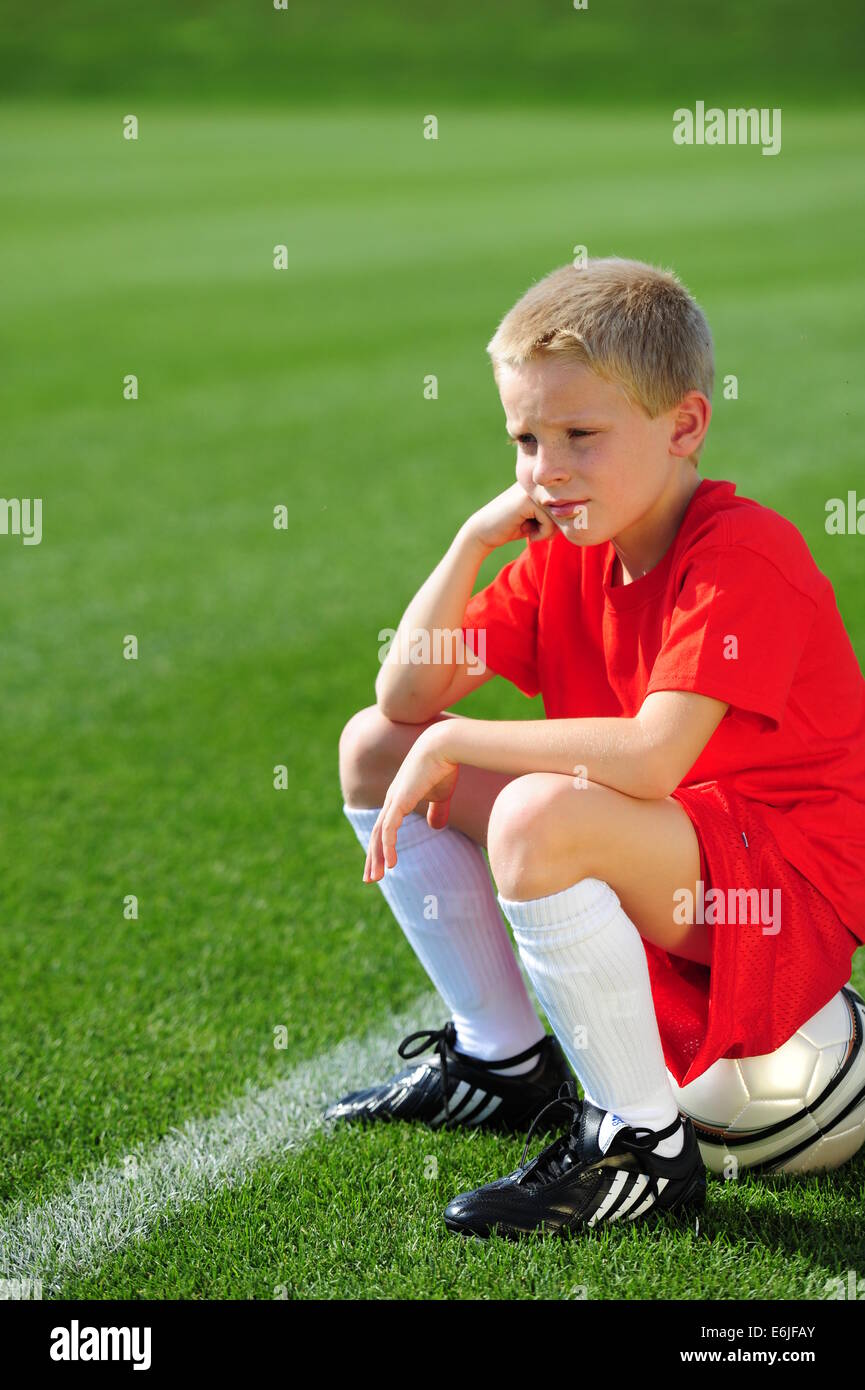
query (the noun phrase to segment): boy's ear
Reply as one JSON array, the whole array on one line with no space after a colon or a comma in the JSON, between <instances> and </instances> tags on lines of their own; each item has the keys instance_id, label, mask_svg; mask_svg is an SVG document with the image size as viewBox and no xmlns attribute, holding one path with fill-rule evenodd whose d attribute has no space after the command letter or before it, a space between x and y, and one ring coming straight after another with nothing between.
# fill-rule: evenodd
<instances>
[{"instance_id":1,"label":"boy's ear","mask_svg":"<svg viewBox=\"0 0 865 1390\"><path fill-rule=\"evenodd\" d=\"M703 441L707 432L712 412L711 404L705 394L693 389L684 396L672 414L673 421L670 437L670 452L677 456L687 457L695 453Z\"/></svg>"}]
</instances>

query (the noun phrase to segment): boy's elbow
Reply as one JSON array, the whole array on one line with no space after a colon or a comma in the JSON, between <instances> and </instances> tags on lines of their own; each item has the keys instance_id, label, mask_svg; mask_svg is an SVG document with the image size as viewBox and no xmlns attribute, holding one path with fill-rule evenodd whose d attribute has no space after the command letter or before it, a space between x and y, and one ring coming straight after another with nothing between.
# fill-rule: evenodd
<instances>
[{"instance_id":1,"label":"boy's elbow","mask_svg":"<svg viewBox=\"0 0 865 1390\"><path fill-rule=\"evenodd\" d=\"M678 763L667 748L662 746L655 748L651 747L641 750L639 757L639 770L634 780L633 795L641 799L652 800L665 800L680 785L681 779Z\"/></svg>"},{"instance_id":2,"label":"boy's elbow","mask_svg":"<svg viewBox=\"0 0 865 1390\"><path fill-rule=\"evenodd\" d=\"M414 725L422 725L427 723L431 720L440 712L438 709L430 710L423 706L404 704L383 703L377 700L376 705L382 715L392 723Z\"/></svg>"},{"instance_id":3,"label":"boy's elbow","mask_svg":"<svg viewBox=\"0 0 865 1390\"><path fill-rule=\"evenodd\" d=\"M645 770L641 769L639 774L635 776L627 792L636 799L652 801L666 799L677 784L670 785L669 781L647 775Z\"/></svg>"},{"instance_id":4,"label":"boy's elbow","mask_svg":"<svg viewBox=\"0 0 865 1390\"><path fill-rule=\"evenodd\" d=\"M387 688L387 684L383 679L383 669L376 679L375 684L376 706L385 717L396 722L404 722L404 701L402 702Z\"/></svg>"},{"instance_id":5,"label":"boy's elbow","mask_svg":"<svg viewBox=\"0 0 865 1390\"><path fill-rule=\"evenodd\" d=\"M377 696L376 705L383 716L394 723L414 723L421 722L415 717L414 712L410 707L403 703L396 702L391 698Z\"/></svg>"},{"instance_id":6,"label":"boy's elbow","mask_svg":"<svg viewBox=\"0 0 865 1390\"><path fill-rule=\"evenodd\" d=\"M660 800L666 799L680 786L684 774L680 769L679 764L666 755L657 759L648 774L648 790L644 795L651 799Z\"/></svg>"},{"instance_id":7,"label":"boy's elbow","mask_svg":"<svg viewBox=\"0 0 865 1390\"><path fill-rule=\"evenodd\" d=\"M417 724L424 722L439 711L435 710L428 712L422 702L415 696L406 693L400 694L388 690L385 684L376 681L376 705L384 717L395 723Z\"/></svg>"},{"instance_id":8,"label":"boy's elbow","mask_svg":"<svg viewBox=\"0 0 865 1390\"><path fill-rule=\"evenodd\" d=\"M669 779L662 779L660 778L651 783L644 795L644 799L657 800L666 800L679 785L679 782Z\"/></svg>"}]
</instances>

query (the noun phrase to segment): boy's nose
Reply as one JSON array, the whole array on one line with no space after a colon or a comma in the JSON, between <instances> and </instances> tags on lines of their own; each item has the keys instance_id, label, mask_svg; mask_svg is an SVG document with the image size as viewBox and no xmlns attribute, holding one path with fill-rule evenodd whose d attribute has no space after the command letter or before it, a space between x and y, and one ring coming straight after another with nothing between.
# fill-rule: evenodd
<instances>
[{"instance_id":1,"label":"boy's nose","mask_svg":"<svg viewBox=\"0 0 865 1390\"><path fill-rule=\"evenodd\" d=\"M538 485L547 485L552 481L563 481L569 476L567 467L554 451L544 452L540 447L534 460L533 473L533 480Z\"/></svg>"}]
</instances>

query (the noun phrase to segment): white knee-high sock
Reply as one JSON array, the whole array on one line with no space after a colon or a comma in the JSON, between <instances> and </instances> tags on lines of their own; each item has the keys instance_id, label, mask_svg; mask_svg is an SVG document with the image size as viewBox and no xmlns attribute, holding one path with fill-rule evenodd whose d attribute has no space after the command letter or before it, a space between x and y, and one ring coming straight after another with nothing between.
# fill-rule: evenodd
<instances>
[{"instance_id":1,"label":"white knee-high sock","mask_svg":"<svg viewBox=\"0 0 865 1390\"><path fill-rule=\"evenodd\" d=\"M511 924L520 955L551 1024L589 1099L628 1123L662 1130L679 1115L668 1077L652 999L647 961L639 932L606 882L588 877L561 892L529 901L498 899ZM682 1149L681 1129L656 1145L655 1153L670 1157Z\"/></svg>"},{"instance_id":2,"label":"white knee-high sock","mask_svg":"<svg viewBox=\"0 0 865 1390\"><path fill-rule=\"evenodd\" d=\"M498 905L495 890L481 848L456 828L432 829L422 814L411 812L397 830L397 864L377 882L395 917L450 1012L456 1028L458 1050L489 1060L517 1055L545 1036L545 1029L529 997ZM353 808L344 804L343 809L365 851L380 809ZM517 1074L535 1068L536 1056L503 1071Z\"/></svg>"}]
</instances>

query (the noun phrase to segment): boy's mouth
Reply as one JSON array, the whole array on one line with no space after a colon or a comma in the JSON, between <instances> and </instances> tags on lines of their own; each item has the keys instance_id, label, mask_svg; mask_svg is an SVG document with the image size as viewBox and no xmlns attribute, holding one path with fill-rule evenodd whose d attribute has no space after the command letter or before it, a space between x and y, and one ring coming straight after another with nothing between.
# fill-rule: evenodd
<instances>
[{"instance_id":1,"label":"boy's mouth","mask_svg":"<svg viewBox=\"0 0 865 1390\"><path fill-rule=\"evenodd\" d=\"M553 502L548 502L543 504L544 508L553 516L559 518L565 518L571 515L578 508L584 506L588 503L589 499L582 499L578 500L561 500Z\"/></svg>"}]
</instances>

